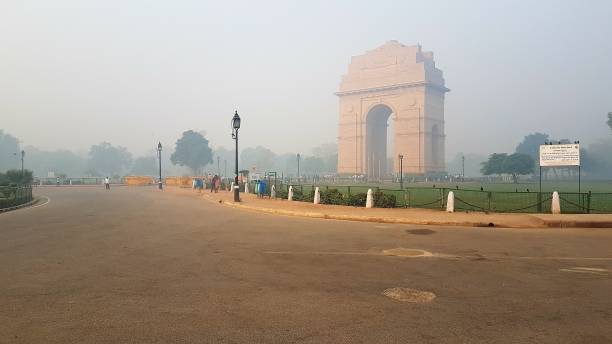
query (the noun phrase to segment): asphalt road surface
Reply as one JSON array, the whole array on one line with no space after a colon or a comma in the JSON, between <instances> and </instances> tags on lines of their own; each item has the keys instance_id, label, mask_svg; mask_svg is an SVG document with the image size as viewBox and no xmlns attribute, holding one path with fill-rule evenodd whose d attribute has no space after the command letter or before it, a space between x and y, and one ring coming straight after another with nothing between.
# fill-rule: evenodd
<instances>
[{"instance_id":1,"label":"asphalt road surface","mask_svg":"<svg viewBox=\"0 0 612 344\"><path fill-rule=\"evenodd\" d=\"M612 343L612 229L531 229L449 228L335 221L276 216L233 209L188 194L144 188L115 187L108 192L101 188L51 188L38 189L35 193L51 198L47 205L0 214L0 343ZM409 257L421 251L393 250L399 248L427 251L428 257ZM401 301L384 295L405 297Z\"/></svg>"}]
</instances>

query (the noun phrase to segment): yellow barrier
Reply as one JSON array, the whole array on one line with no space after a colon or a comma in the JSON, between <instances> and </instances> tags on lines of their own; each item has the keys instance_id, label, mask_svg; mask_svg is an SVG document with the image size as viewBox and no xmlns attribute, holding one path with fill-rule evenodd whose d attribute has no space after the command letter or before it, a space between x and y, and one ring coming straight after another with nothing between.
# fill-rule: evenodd
<instances>
[{"instance_id":1,"label":"yellow barrier","mask_svg":"<svg viewBox=\"0 0 612 344\"><path fill-rule=\"evenodd\" d=\"M129 186L138 186L151 185L155 184L155 181L152 177L148 176L126 176L124 179L126 184Z\"/></svg>"},{"instance_id":2,"label":"yellow barrier","mask_svg":"<svg viewBox=\"0 0 612 344\"><path fill-rule=\"evenodd\" d=\"M192 187L193 179L192 177L167 177L164 179L166 185L169 186L188 187L190 188Z\"/></svg>"}]
</instances>

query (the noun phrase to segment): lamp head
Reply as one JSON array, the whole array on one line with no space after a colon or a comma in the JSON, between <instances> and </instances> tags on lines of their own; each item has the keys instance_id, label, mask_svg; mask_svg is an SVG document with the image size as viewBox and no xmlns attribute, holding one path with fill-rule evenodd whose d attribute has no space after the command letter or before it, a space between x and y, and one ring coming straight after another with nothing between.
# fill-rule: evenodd
<instances>
[{"instance_id":1,"label":"lamp head","mask_svg":"<svg viewBox=\"0 0 612 344\"><path fill-rule=\"evenodd\" d=\"M240 128L240 124L241 120L236 110L235 113L232 119L232 128L236 130Z\"/></svg>"}]
</instances>

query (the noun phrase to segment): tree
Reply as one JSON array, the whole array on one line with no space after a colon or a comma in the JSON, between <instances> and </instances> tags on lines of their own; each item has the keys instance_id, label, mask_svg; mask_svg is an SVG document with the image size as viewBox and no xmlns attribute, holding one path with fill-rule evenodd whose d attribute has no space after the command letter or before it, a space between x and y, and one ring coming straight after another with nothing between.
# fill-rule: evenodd
<instances>
[{"instance_id":1,"label":"tree","mask_svg":"<svg viewBox=\"0 0 612 344\"><path fill-rule=\"evenodd\" d=\"M135 159L131 169L131 173L135 175L156 176L158 172L158 168L155 157L140 157Z\"/></svg>"},{"instance_id":2,"label":"tree","mask_svg":"<svg viewBox=\"0 0 612 344\"><path fill-rule=\"evenodd\" d=\"M46 176L48 172L55 172L56 175L61 174L66 174L67 176L78 177L82 177L87 169L87 160L86 158L71 151L66 150L50 151L46 151L40 150L34 147L29 146L25 148L27 153L26 162L26 166L33 171L36 176Z\"/></svg>"},{"instance_id":3,"label":"tree","mask_svg":"<svg viewBox=\"0 0 612 344\"><path fill-rule=\"evenodd\" d=\"M519 143L515 150L516 153L525 154L530 156L534 161L534 166L537 162L539 165L539 147L550 139L549 135L547 134L536 132L537 133L530 134L524 137L523 142Z\"/></svg>"},{"instance_id":4,"label":"tree","mask_svg":"<svg viewBox=\"0 0 612 344\"><path fill-rule=\"evenodd\" d=\"M482 163L481 172L485 175L498 174L496 175L508 174L512 175L514 182L517 183L519 175L524 175L533 173L535 165L534 160L527 154L516 153L509 155L505 153L495 153L490 155L488 160Z\"/></svg>"},{"instance_id":5,"label":"tree","mask_svg":"<svg viewBox=\"0 0 612 344\"><path fill-rule=\"evenodd\" d=\"M0 186L19 185L28 185L32 183L33 179L33 175L32 171L28 170L20 171L22 170L11 169L13 170L8 170L4 173L0 173Z\"/></svg>"},{"instance_id":6,"label":"tree","mask_svg":"<svg viewBox=\"0 0 612 344\"><path fill-rule=\"evenodd\" d=\"M175 165L186 166L191 169L194 174L201 168L212 162L212 151L209 145L209 141L201 134L192 130L189 130L184 132L181 138L177 140L175 150L171 157L171 162Z\"/></svg>"},{"instance_id":7,"label":"tree","mask_svg":"<svg viewBox=\"0 0 612 344\"><path fill-rule=\"evenodd\" d=\"M20 155L14 155L20 152L19 140L13 136L0 130L0 171L7 170L13 168L17 168L20 163Z\"/></svg>"},{"instance_id":8,"label":"tree","mask_svg":"<svg viewBox=\"0 0 612 344\"><path fill-rule=\"evenodd\" d=\"M503 170L504 172L512 175L514 183L518 183L518 175L522 175L533 174L535 165L534 159L530 156L526 154L514 153L506 157L503 163Z\"/></svg>"},{"instance_id":9,"label":"tree","mask_svg":"<svg viewBox=\"0 0 612 344\"><path fill-rule=\"evenodd\" d=\"M106 175L116 175L122 173L124 169L128 168L131 163L131 154L123 147L115 147L106 141L102 143L91 147L89 153L89 170Z\"/></svg>"},{"instance_id":10,"label":"tree","mask_svg":"<svg viewBox=\"0 0 612 344\"><path fill-rule=\"evenodd\" d=\"M247 148L242 151L240 155L240 165L242 168L249 169L255 167L256 170L260 172L270 171L274 166L276 154L269 149L261 146L258 146L254 148Z\"/></svg>"},{"instance_id":11,"label":"tree","mask_svg":"<svg viewBox=\"0 0 612 344\"><path fill-rule=\"evenodd\" d=\"M484 175L492 175L496 174L499 175L503 174L505 169L505 164L504 166L505 161L508 156L506 153L494 153L489 156L488 160L482 163L481 172Z\"/></svg>"}]
</instances>

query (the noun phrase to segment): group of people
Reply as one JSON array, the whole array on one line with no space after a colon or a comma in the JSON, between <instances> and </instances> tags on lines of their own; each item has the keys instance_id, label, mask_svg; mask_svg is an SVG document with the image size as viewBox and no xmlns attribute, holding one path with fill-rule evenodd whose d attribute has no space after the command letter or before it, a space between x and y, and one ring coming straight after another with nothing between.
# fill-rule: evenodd
<instances>
[{"instance_id":1,"label":"group of people","mask_svg":"<svg viewBox=\"0 0 612 344\"><path fill-rule=\"evenodd\" d=\"M218 175L214 175L212 179L211 180L211 191L212 193L214 189L215 194L216 193L219 191L221 183L221 179Z\"/></svg>"}]
</instances>

